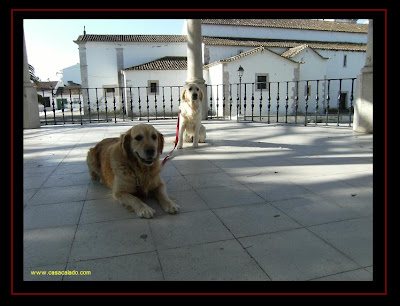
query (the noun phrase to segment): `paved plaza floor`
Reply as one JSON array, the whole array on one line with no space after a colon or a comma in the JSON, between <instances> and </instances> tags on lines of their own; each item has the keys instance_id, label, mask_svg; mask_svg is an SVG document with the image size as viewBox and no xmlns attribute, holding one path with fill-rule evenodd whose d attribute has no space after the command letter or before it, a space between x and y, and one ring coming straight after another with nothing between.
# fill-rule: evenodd
<instances>
[{"instance_id":1,"label":"paved plaza floor","mask_svg":"<svg viewBox=\"0 0 400 306\"><path fill-rule=\"evenodd\" d=\"M23 148L24 152L24 280L82 281L103 280L139 280L170 281L174 280L295 281L369 281L373 280L372 241L372 135L354 133L351 128L310 124L309 126L212 120L203 122L207 130L207 140L197 150L185 143L183 149L174 151L173 158L166 163L162 172L170 198L180 205L180 213L173 215L165 213L152 197L143 200L157 211L153 219L142 219L113 200L111 191L96 181L91 181L85 161L88 149L104 138L118 136L139 122L54 126L45 126L38 129L24 130ZM164 135L166 141L162 158L172 149L175 136L175 120L150 122ZM68 271L77 271L78 275L33 275L39 271Z\"/></svg>"}]
</instances>

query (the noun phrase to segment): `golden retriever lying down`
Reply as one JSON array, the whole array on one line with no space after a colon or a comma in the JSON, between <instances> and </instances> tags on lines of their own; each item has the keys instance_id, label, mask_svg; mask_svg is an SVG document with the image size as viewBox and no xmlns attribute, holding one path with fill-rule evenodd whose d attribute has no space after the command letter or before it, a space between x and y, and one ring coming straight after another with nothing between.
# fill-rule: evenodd
<instances>
[{"instance_id":1,"label":"golden retriever lying down","mask_svg":"<svg viewBox=\"0 0 400 306\"><path fill-rule=\"evenodd\" d=\"M99 180L105 185L113 190L113 197L128 209L133 209L139 217L146 218L151 218L156 211L140 200L140 197L146 196L150 191L154 192L156 198L164 210L169 213L175 213L179 210L179 206L171 201L168 196L164 182L160 176L161 168L159 157L162 152L164 144L164 137L152 125L146 124L140 124L133 127L119 137L105 139L89 150L86 160L92 180Z\"/></svg>"}]
</instances>

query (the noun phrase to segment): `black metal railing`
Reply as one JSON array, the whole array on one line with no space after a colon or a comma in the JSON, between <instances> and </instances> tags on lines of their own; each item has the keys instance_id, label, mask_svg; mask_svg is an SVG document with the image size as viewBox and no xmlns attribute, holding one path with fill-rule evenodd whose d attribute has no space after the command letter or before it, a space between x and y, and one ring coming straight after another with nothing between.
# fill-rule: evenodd
<instances>
[{"instance_id":1,"label":"black metal railing","mask_svg":"<svg viewBox=\"0 0 400 306\"><path fill-rule=\"evenodd\" d=\"M144 87L121 87L99 88L80 88L75 90L59 88L38 91L40 107L40 113L41 123L46 125L51 124L64 124L69 123L76 124L80 124L96 122L114 122L130 120L145 120L172 119L176 118L178 112L181 99L181 91L183 86L161 86L156 88Z\"/></svg>"},{"instance_id":2,"label":"black metal railing","mask_svg":"<svg viewBox=\"0 0 400 306\"><path fill-rule=\"evenodd\" d=\"M330 123L352 125L354 96L356 88L355 78L338 79L284 81L257 83L238 83L207 85L207 91L205 95L208 108L207 118L243 121L263 121L267 123L293 123L306 125L310 123ZM90 88L61 88L38 91L41 123L45 125L52 124L83 124L97 122L116 122L131 120L146 120L173 119L177 117L181 100L182 86L135 87Z\"/></svg>"},{"instance_id":3,"label":"black metal railing","mask_svg":"<svg viewBox=\"0 0 400 306\"><path fill-rule=\"evenodd\" d=\"M265 121L269 123L302 123L306 125L310 123L326 123L347 124L351 126L353 115L354 94L356 87L355 77L344 79L330 79L287 81L256 83L240 83L213 85L207 85L208 100L208 119L216 118L235 119L239 121Z\"/></svg>"}]
</instances>

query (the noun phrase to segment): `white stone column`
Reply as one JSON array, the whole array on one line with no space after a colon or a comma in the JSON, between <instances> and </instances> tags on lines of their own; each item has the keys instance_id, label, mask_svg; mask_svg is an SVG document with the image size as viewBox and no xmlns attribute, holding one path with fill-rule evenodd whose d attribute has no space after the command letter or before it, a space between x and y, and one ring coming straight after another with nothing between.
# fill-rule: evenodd
<instances>
[{"instance_id":1,"label":"white stone column","mask_svg":"<svg viewBox=\"0 0 400 306\"><path fill-rule=\"evenodd\" d=\"M83 105L84 113L87 114L88 112L89 105L88 104L88 92L86 88L89 88L88 83L88 69L86 53L86 43L76 43L78 44L80 63L80 69L82 85L83 91L82 89Z\"/></svg>"},{"instance_id":2,"label":"white stone column","mask_svg":"<svg viewBox=\"0 0 400 306\"><path fill-rule=\"evenodd\" d=\"M124 87L124 78L122 72L123 68L124 56L124 49L119 47L117 48L116 49L117 71L118 81L118 87L121 87L116 89L116 94L118 97L118 102L117 100L119 110L122 112L123 108L122 98L123 94L124 94L122 88L120 91L120 88Z\"/></svg>"},{"instance_id":3,"label":"white stone column","mask_svg":"<svg viewBox=\"0 0 400 306\"><path fill-rule=\"evenodd\" d=\"M39 128L40 126L39 110L37 92L36 88L34 88L33 84L30 80L29 68L28 64L27 57L25 42L25 38L23 36L23 57L24 55L23 62L23 128L26 129Z\"/></svg>"},{"instance_id":4,"label":"white stone column","mask_svg":"<svg viewBox=\"0 0 400 306\"><path fill-rule=\"evenodd\" d=\"M187 78L186 83L196 83L202 90L204 94L202 105L202 119L207 119L208 108L207 105L207 90L204 78L203 79L202 46L201 19L187 19Z\"/></svg>"},{"instance_id":5,"label":"white stone column","mask_svg":"<svg viewBox=\"0 0 400 306\"><path fill-rule=\"evenodd\" d=\"M354 111L353 130L357 132L366 133L373 133L373 21L371 18L369 21L368 34L368 38L366 56L366 60L364 68L361 70L362 74L358 76L357 83L356 102L354 106Z\"/></svg>"}]
</instances>

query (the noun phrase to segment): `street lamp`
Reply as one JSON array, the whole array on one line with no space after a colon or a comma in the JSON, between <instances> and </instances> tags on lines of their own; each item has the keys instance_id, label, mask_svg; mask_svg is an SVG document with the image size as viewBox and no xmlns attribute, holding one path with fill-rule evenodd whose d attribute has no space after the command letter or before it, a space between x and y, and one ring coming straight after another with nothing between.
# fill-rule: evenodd
<instances>
[{"instance_id":1,"label":"street lamp","mask_svg":"<svg viewBox=\"0 0 400 306\"><path fill-rule=\"evenodd\" d=\"M242 66L239 66L238 70L237 71L238 75L240 79L240 82L243 75L244 71L244 70Z\"/></svg>"},{"instance_id":2,"label":"street lamp","mask_svg":"<svg viewBox=\"0 0 400 306\"><path fill-rule=\"evenodd\" d=\"M241 106L242 102L241 91L241 83L242 77L244 73L244 70L242 66L240 65L237 71L237 73L239 77L239 92L240 102L239 107L236 108L240 111L237 114L237 121L239 121L239 114L241 114Z\"/></svg>"}]
</instances>

